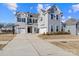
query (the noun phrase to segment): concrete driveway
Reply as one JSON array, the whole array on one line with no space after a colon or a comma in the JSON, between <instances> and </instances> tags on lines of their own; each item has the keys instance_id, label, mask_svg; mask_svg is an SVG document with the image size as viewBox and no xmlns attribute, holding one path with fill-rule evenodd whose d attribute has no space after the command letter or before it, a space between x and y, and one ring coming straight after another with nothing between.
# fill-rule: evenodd
<instances>
[{"instance_id":1,"label":"concrete driveway","mask_svg":"<svg viewBox=\"0 0 79 59\"><path fill-rule=\"evenodd\" d=\"M73 56L75 55L62 49L46 41L42 40L38 38L33 34L26 34L20 33L22 34L17 34L17 36L7 45L2 49L4 50L0 50L0 55L5 56Z\"/></svg>"}]
</instances>

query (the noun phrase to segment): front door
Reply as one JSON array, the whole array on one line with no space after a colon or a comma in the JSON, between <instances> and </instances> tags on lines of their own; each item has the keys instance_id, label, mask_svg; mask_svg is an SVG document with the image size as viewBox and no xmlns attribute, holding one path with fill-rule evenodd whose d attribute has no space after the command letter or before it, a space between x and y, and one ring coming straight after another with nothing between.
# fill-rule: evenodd
<instances>
[{"instance_id":1,"label":"front door","mask_svg":"<svg viewBox=\"0 0 79 59\"><path fill-rule=\"evenodd\" d=\"M32 33L32 26L31 26L27 28L27 31L28 33Z\"/></svg>"}]
</instances>

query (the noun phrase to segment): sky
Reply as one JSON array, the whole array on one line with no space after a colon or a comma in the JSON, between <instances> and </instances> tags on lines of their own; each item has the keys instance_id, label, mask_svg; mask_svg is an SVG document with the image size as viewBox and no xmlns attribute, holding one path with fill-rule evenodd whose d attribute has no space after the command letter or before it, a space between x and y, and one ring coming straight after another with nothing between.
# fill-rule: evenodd
<instances>
[{"instance_id":1,"label":"sky","mask_svg":"<svg viewBox=\"0 0 79 59\"><path fill-rule=\"evenodd\" d=\"M63 13L62 21L65 21L70 18L74 18L78 20L79 18L79 4L77 3L39 3L41 4L37 3L0 3L0 23L15 23L16 21L16 15L15 17L16 12L27 12L38 13L40 8L41 9L47 10L47 9L51 7L49 6L52 6L54 4L58 6L58 7Z\"/></svg>"}]
</instances>

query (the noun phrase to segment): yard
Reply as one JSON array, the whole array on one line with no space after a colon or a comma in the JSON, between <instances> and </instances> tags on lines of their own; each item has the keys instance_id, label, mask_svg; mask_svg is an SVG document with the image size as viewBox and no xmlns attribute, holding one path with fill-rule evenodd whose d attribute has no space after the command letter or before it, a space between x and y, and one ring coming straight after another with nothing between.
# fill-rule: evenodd
<instances>
[{"instance_id":1,"label":"yard","mask_svg":"<svg viewBox=\"0 0 79 59\"><path fill-rule=\"evenodd\" d=\"M38 35L38 37L43 39L50 40L48 39L52 40L56 39L55 40L63 39L67 39L65 40L69 39L67 40L72 39L79 39L79 36L77 35L73 36L75 35Z\"/></svg>"},{"instance_id":2,"label":"yard","mask_svg":"<svg viewBox=\"0 0 79 59\"><path fill-rule=\"evenodd\" d=\"M0 41L9 41L13 39L16 35L17 34L12 35L14 34L0 34Z\"/></svg>"},{"instance_id":3,"label":"yard","mask_svg":"<svg viewBox=\"0 0 79 59\"><path fill-rule=\"evenodd\" d=\"M79 41L71 41L69 42L63 41L59 42L50 42L53 44L69 52L71 52L76 55L79 55Z\"/></svg>"},{"instance_id":4,"label":"yard","mask_svg":"<svg viewBox=\"0 0 79 59\"><path fill-rule=\"evenodd\" d=\"M43 39L44 40L45 40L51 43L52 44L53 44L65 50L66 51L71 52L76 55L79 55L79 36L67 35L39 35L38 37Z\"/></svg>"},{"instance_id":5,"label":"yard","mask_svg":"<svg viewBox=\"0 0 79 59\"><path fill-rule=\"evenodd\" d=\"M14 34L0 34L0 49L1 49L8 44L8 42L12 40L16 35L17 34L12 35Z\"/></svg>"}]
</instances>

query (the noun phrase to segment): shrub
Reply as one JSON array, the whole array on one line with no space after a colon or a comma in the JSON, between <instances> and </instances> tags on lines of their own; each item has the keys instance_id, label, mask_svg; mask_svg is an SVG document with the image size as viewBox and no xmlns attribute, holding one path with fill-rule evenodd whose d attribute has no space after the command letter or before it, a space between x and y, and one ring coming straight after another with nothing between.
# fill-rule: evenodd
<instances>
[{"instance_id":1,"label":"shrub","mask_svg":"<svg viewBox=\"0 0 79 59\"><path fill-rule=\"evenodd\" d=\"M46 32L46 35L49 35L49 32Z\"/></svg>"},{"instance_id":2,"label":"shrub","mask_svg":"<svg viewBox=\"0 0 79 59\"><path fill-rule=\"evenodd\" d=\"M42 34L45 35L45 32Z\"/></svg>"},{"instance_id":3,"label":"shrub","mask_svg":"<svg viewBox=\"0 0 79 59\"><path fill-rule=\"evenodd\" d=\"M51 32L43 33L43 35L66 35L71 33L67 32L59 31L61 32Z\"/></svg>"}]
</instances>

